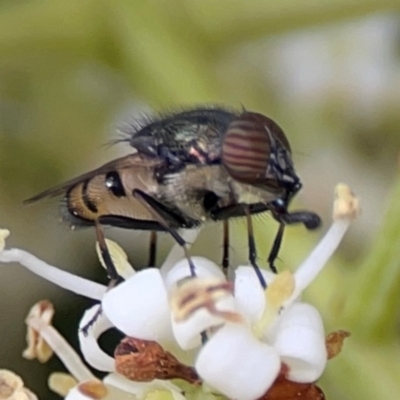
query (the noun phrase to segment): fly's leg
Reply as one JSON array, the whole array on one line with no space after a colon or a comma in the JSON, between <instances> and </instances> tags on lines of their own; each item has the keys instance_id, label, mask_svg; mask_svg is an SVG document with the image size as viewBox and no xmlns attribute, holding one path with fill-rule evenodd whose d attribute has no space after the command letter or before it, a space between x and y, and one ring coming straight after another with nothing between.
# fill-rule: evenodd
<instances>
[{"instance_id":1,"label":"fly's leg","mask_svg":"<svg viewBox=\"0 0 400 400\"><path fill-rule=\"evenodd\" d=\"M157 232L155 231L151 231L150 236L149 254L148 265L150 267L154 267L156 264L157 244Z\"/></svg>"},{"instance_id":2,"label":"fly's leg","mask_svg":"<svg viewBox=\"0 0 400 400\"><path fill-rule=\"evenodd\" d=\"M254 269L257 276L263 289L265 289L267 286L266 282L256 261L257 259L256 246L254 236L253 226L250 211L248 206L244 204L244 209L247 221L248 238L249 256L249 260Z\"/></svg>"},{"instance_id":3,"label":"fly's leg","mask_svg":"<svg viewBox=\"0 0 400 400\"><path fill-rule=\"evenodd\" d=\"M223 247L222 264L222 268L225 275L226 277L228 274L228 270L230 265L229 260L229 249L230 245L229 226L229 221L224 219L223 224Z\"/></svg>"},{"instance_id":4,"label":"fly's leg","mask_svg":"<svg viewBox=\"0 0 400 400\"><path fill-rule=\"evenodd\" d=\"M279 228L274 240L273 245L269 254L268 259L268 263L270 268L273 273L277 273L277 270L274 264L275 260L277 259L278 255L281 245L283 237L285 225L282 223L280 223Z\"/></svg>"},{"instance_id":5,"label":"fly's leg","mask_svg":"<svg viewBox=\"0 0 400 400\"><path fill-rule=\"evenodd\" d=\"M107 274L111 282L119 280L119 276L116 268L113 262L105 240L103 228L99 220L95 220L95 227L96 235L100 250L101 256L103 260L106 267Z\"/></svg>"},{"instance_id":6,"label":"fly's leg","mask_svg":"<svg viewBox=\"0 0 400 400\"><path fill-rule=\"evenodd\" d=\"M170 226L170 224L167 220L163 215L166 211L161 210L158 202L148 195L141 190L135 189L132 193L135 198L152 214L155 219L165 230L169 232L176 242L181 246L188 261L191 275L192 277L196 277L195 269L194 265L192 261L185 241L174 228ZM170 217L173 218L173 216Z\"/></svg>"},{"instance_id":7,"label":"fly's leg","mask_svg":"<svg viewBox=\"0 0 400 400\"><path fill-rule=\"evenodd\" d=\"M133 192L133 196L140 201L143 206L149 211L164 229L170 233L177 243L181 246L188 261L190 270L191 277L196 277L195 267L190 257L187 246L185 241L174 228L172 228L166 219L162 216L163 210L160 209L157 201L142 191L135 189ZM201 334L201 341L204 345L207 342L208 338L207 334L204 330ZM168 215L172 218L174 216Z\"/></svg>"},{"instance_id":8,"label":"fly's leg","mask_svg":"<svg viewBox=\"0 0 400 400\"><path fill-rule=\"evenodd\" d=\"M120 278L109 251L105 240L104 233L102 226L99 220L95 220L95 226L96 234L99 245L100 251L101 256L106 267L107 274L110 280L107 286L107 291L111 289L116 286ZM98 309L94 315L86 325L81 328L84 334L87 335L89 329L96 321L102 313L102 307L100 303Z\"/></svg>"}]
</instances>

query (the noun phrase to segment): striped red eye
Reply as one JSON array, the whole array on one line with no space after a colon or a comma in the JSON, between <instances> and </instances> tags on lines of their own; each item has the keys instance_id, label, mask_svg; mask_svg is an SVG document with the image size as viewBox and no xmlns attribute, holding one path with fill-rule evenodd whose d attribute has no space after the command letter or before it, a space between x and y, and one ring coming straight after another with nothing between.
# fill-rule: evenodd
<instances>
[{"instance_id":1,"label":"striped red eye","mask_svg":"<svg viewBox=\"0 0 400 400\"><path fill-rule=\"evenodd\" d=\"M279 156L277 153L277 148L283 149L285 153L290 156L290 146L281 128L271 119L260 114L247 112L241 115L230 123L223 139L222 150L222 159L224 165L231 177L240 182L252 184L268 184L274 186L279 186L278 177L275 176L275 167L277 164Z\"/></svg>"}]
</instances>

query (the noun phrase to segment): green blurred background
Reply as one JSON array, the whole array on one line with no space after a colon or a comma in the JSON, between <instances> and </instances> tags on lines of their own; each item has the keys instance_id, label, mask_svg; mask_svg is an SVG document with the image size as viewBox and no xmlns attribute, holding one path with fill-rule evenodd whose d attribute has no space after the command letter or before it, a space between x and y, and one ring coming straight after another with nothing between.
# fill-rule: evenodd
<instances>
[{"instance_id":1,"label":"green blurred background","mask_svg":"<svg viewBox=\"0 0 400 400\"><path fill-rule=\"evenodd\" d=\"M258 111L273 117L283 127L291 141L297 170L305 187L293 206L315 210L324 218L324 227L316 233L306 232L301 226L288 229L278 268L295 268L315 244L330 222L333 188L340 180L350 184L362 201L363 215L353 226L338 254L307 294L307 299L321 308L328 330L347 329L353 333L340 356L330 363L320 384L329 399L362 400L397 398L400 388L399 310L400 296L400 190L399 178L400 117L400 1L378 0L343 1L303 0L244 0L230 1L196 0L78 0L1 0L0 5L0 225L13 231L8 245L26 249L53 264L87 277L104 281L104 274L96 261L93 230L71 232L59 222L57 201L22 207L22 201L38 192L130 151L126 146L103 146L118 137L117 128L141 113L207 103L221 104ZM76 346L77 324L82 311L90 302L56 288L17 266L1 266L0 293L0 368L9 368L22 375L27 385L44 399L59 398L47 390L46 377L50 371L63 369L57 359L44 366L21 359L25 330L23 321L30 306L40 299L50 299L56 306L55 326ZM122 242L135 266L144 266L146 234L108 229L106 235ZM203 232L192 251L220 261L220 226L212 225ZM269 250L276 224L267 217L257 220L256 231L261 264ZM233 244L232 258L238 263L246 261L244 225L239 221L232 224ZM159 263L173 241L164 235L159 256Z\"/></svg>"}]
</instances>

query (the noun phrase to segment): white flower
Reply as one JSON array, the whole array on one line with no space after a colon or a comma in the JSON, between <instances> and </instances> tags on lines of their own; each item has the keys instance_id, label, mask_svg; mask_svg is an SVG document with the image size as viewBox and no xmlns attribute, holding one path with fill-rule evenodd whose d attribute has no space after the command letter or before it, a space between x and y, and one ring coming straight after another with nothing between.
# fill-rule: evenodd
<instances>
[{"instance_id":1,"label":"white flower","mask_svg":"<svg viewBox=\"0 0 400 400\"><path fill-rule=\"evenodd\" d=\"M79 278L50 266L21 250L12 249L0 252L0 261L5 262L17 261L31 270L69 290L101 301L103 312L91 326L87 336L80 334L81 347L85 358L92 366L100 370L110 372L114 371L113 359L101 351L97 343L98 335L113 325L127 335L139 339L156 341L182 361L192 364L203 381L214 389L230 398L242 400L252 400L264 395L282 370L290 381L305 383L313 382L319 378L325 367L327 359L324 330L320 314L313 306L299 301L300 294L315 278L332 255L358 211L358 203L345 185L338 185L334 212L334 222L322 240L294 274L286 272L276 275L262 270L268 288L263 290L252 267L244 266L236 268L234 282L227 282L219 267L205 258L191 257L195 266L196 278L191 276L187 259L176 261L181 250L176 246L165 264L159 269L152 268L134 273L127 273L126 261L122 255L126 281L109 291L104 286ZM92 318L95 308L85 313L81 327ZM129 382L120 375L112 375Z\"/></svg>"},{"instance_id":2,"label":"white flower","mask_svg":"<svg viewBox=\"0 0 400 400\"><path fill-rule=\"evenodd\" d=\"M101 381L93 375L73 349L50 323L47 317L48 309L52 309L51 303L46 302L47 308L44 307L44 302L41 302L32 308L36 311L30 313L26 321L29 328L34 330L52 349L62 362L74 379L69 381L78 383L67 391L66 400L91 400L95 399L110 400L120 400L138 398L145 398L147 394L156 391L162 391L171 393L174 400L183 400L184 398L179 388L168 381L156 380L149 382L132 382L116 372L113 359L102 352L96 343L92 343L90 337L84 340L82 347L83 353L97 355L97 358L90 358L85 360L93 364L101 370L111 372ZM99 335L109 327L109 323L101 317L102 321L96 321L96 327L90 327L94 336ZM84 316L83 323L93 316L94 308L91 308ZM40 315L36 310L39 308L43 311ZM94 349L90 346L98 347Z\"/></svg>"}]
</instances>

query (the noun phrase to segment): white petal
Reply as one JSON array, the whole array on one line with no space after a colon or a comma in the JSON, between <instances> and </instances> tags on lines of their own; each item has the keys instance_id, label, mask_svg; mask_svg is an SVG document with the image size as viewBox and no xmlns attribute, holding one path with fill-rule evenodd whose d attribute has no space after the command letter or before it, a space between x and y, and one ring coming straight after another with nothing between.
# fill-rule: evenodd
<instances>
[{"instance_id":1,"label":"white petal","mask_svg":"<svg viewBox=\"0 0 400 400\"><path fill-rule=\"evenodd\" d=\"M304 303L295 303L286 310L285 310L273 332L272 344L281 356L283 362L289 366L289 372L287 378L293 381L303 383L314 382L320 377L325 367L327 360L327 355L323 323L319 312L311 305Z\"/></svg>"},{"instance_id":2,"label":"white petal","mask_svg":"<svg viewBox=\"0 0 400 400\"><path fill-rule=\"evenodd\" d=\"M237 311L243 316L244 316L249 324L254 325L259 319L265 307L265 293L255 272L253 267L247 266L239 266L235 272L235 281L234 292L236 307ZM261 270L262 275L263 275L267 285L277 276L269 271Z\"/></svg>"},{"instance_id":3,"label":"white petal","mask_svg":"<svg viewBox=\"0 0 400 400\"><path fill-rule=\"evenodd\" d=\"M230 398L244 400L253 400L258 398L266 392L277 377L281 365L279 356L273 348L255 339L250 330L245 325L228 323L213 336L200 352L196 364L196 369L200 376L211 386Z\"/></svg>"},{"instance_id":4,"label":"white petal","mask_svg":"<svg viewBox=\"0 0 400 400\"><path fill-rule=\"evenodd\" d=\"M188 260L185 258L178 261L167 273L165 270L161 270L162 275L163 275L166 288L168 292L175 287L177 283L181 280L185 278L191 277L190 269ZM209 259L202 257L195 257L197 256L191 258L195 268L196 277L203 278L208 278L213 277L217 278L226 279L220 267Z\"/></svg>"},{"instance_id":5,"label":"white petal","mask_svg":"<svg viewBox=\"0 0 400 400\"><path fill-rule=\"evenodd\" d=\"M128 336L140 339L153 340L161 343L173 340L170 319L170 314L167 293L159 270L154 268L150 268L141 271L105 294L102 301L102 306L105 314L110 321L120 330Z\"/></svg>"},{"instance_id":6,"label":"white petal","mask_svg":"<svg viewBox=\"0 0 400 400\"><path fill-rule=\"evenodd\" d=\"M75 387L69 391L67 397L66 395L65 400L93 400L93 399L83 394L78 388L79 387Z\"/></svg>"},{"instance_id":7,"label":"white petal","mask_svg":"<svg viewBox=\"0 0 400 400\"><path fill-rule=\"evenodd\" d=\"M96 305L85 311L85 312L79 326L79 339L81 351L87 363L97 370L107 372L115 371L115 362L114 358L105 353L100 347L97 340L103 332L113 327L112 323L107 319L103 313L97 315L100 306ZM82 330L82 328L87 326L88 322L90 326L86 334ZM93 318L96 318L94 322L92 322Z\"/></svg>"},{"instance_id":8,"label":"white petal","mask_svg":"<svg viewBox=\"0 0 400 400\"><path fill-rule=\"evenodd\" d=\"M137 382L129 380L118 373L114 373L109 375L104 378L104 382L108 386L112 386L130 394L130 396L134 395L138 398L142 398L147 392L155 390L163 390L170 391L174 394L175 393L181 393L181 389L177 386L173 384L169 381L159 380L158 379L148 382ZM131 398L137 398L135 397L128 397Z\"/></svg>"},{"instance_id":9,"label":"white petal","mask_svg":"<svg viewBox=\"0 0 400 400\"><path fill-rule=\"evenodd\" d=\"M171 318L172 327L175 338L180 347L184 350L189 350L198 347L201 343L201 333L212 327L215 327L226 322L223 318L211 314L208 310L201 308L186 320L181 322L175 322L173 316ZM235 312L235 306L233 297L225 297L216 302L216 308L220 311L230 311Z\"/></svg>"},{"instance_id":10,"label":"white petal","mask_svg":"<svg viewBox=\"0 0 400 400\"><path fill-rule=\"evenodd\" d=\"M9 250L4 250L0 255L0 262L8 263L13 262L17 262L39 276L63 288L80 295L97 300L100 300L107 289L106 286L97 283L74 275L63 270L57 268L48 264L27 252L19 249L11 249Z\"/></svg>"}]
</instances>

